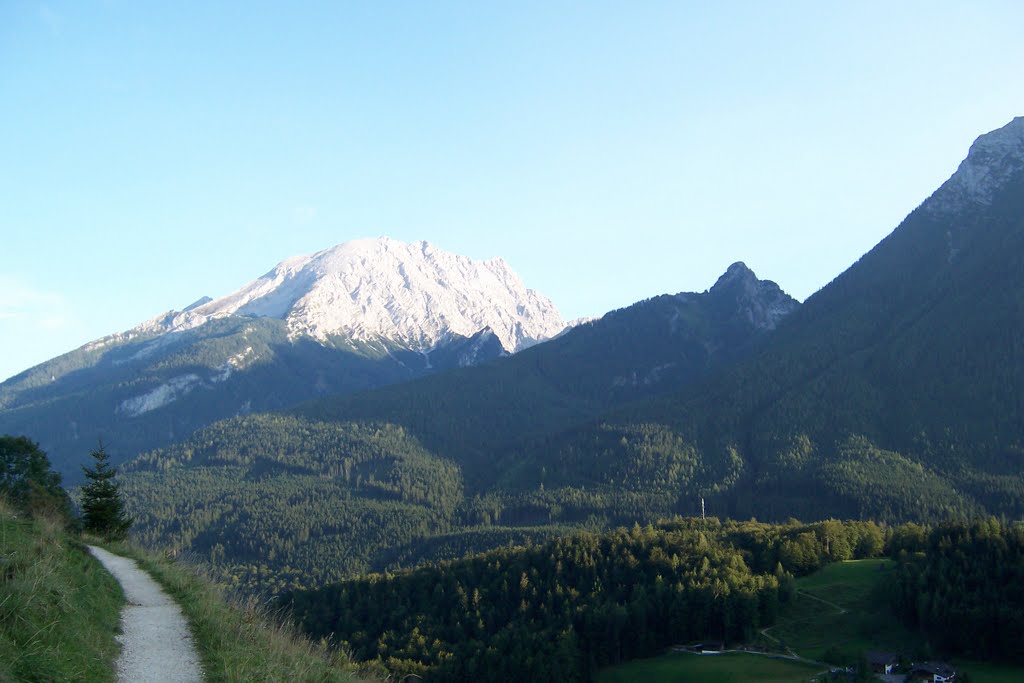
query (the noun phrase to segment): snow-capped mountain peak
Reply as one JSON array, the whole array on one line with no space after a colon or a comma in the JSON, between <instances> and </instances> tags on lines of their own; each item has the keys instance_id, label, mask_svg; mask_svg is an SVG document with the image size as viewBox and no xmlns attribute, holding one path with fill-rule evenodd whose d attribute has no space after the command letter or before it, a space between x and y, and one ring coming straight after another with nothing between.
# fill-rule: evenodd
<instances>
[{"instance_id":1,"label":"snow-capped mountain peak","mask_svg":"<svg viewBox=\"0 0 1024 683\"><path fill-rule=\"evenodd\" d=\"M350 241L311 255L288 258L266 274L226 296L166 315L145 324L152 331L170 331L192 328L216 318L232 315L285 319L292 336L307 335L324 341L337 334L363 340L385 339L413 350L428 351L455 335L469 337L489 326L507 351L516 351L532 342L556 335L566 326L552 301L525 286L516 273L500 258L478 261L446 252L424 241L411 244L384 237Z\"/></svg>"}]
</instances>

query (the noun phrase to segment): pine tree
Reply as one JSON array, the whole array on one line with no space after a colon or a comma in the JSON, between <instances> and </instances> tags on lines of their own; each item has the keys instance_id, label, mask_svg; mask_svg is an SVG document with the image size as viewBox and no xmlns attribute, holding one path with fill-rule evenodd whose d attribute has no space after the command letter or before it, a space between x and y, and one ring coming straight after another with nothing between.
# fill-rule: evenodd
<instances>
[{"instance_id":1,"label":"pine tree","mask_svg":"<svg viewBox=\"0 0 1024 683\"><path fill-rule=\"evenodd\" d=\"M99 447L90 454L95 461L95 466L91 468L83 466L83 471L89 482L82 489L83 529L112 540L123 539L134 520L126 515L124 502L121 496L120 483L115 480L117 470L108 463L109 458L101 442Z\"/></svg>"}]
</instances>

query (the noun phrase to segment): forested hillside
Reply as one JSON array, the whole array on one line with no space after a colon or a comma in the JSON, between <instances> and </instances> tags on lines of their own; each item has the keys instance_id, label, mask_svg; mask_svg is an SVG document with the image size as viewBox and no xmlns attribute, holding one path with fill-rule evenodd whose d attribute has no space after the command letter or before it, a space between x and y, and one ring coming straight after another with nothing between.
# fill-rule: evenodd
<instances>
[{"instance_id":1,"label":"forested hillside","mask_svg":"<svg viewBox=\"0 0 1024 683\"><path fill-rule=\"evenodd\" d=\"M507 486L488 491L468 490L458 465L425 449L404 427L387 423L317 422L289 416L257 415L221 422L201 430L185 443L137 458L123 468L124 491L135 518L134 537L147 545L192 553L208 563L229 584L271 593L290 587L311 587L360 573L412 565L431 559L450 559L513 542L540 541L556 535L670 516L677 509L699 506L698 491L728 485L735 472L726 464L698 463L692 449L656 425L605 426L596 442L563 467L552 467L546 483L518 480L514 468L506 472Z\"/></svg>"},{"instance_id":2,"label":"forested hillside","mask_svg":"<svg viewBox=\"0 0 1024 683\"><path fill-rule=\"evenodd\" d=\"M882 242L784 322L761 355L737 367L699 393L685 391L631 411L630 417L670 425L706 455L729 443L744 461L746 476L728 503L733 514L771 516L814 514L801 500L815 492L829 513L928 518L970 512L978 505L995 514L1024 515L1024 443L1024 395L1018 390L1024 383L1024 117L979 139L957 173Z\"/></svg>"},{"instance_id":3,"label":"forested hillside","mask_svg":"<svg viewBox=\"0 0 1024 683\"><path fill-rule=\"evenodd\" d=\"M668 645L704 641L730 644L746 641L774 620L780 605L793 595L793 573L805 574L830 561L881 554L885 530L871 524L831 522L814 525L719 524L717 520L681 519L660 525L598 534L586 533L525 547L503 549L453 562L390 575L375 575L288 596L284 602L307 631L318 638L332 634L360 660L379 660L397 675L413 673L429 681L588 681L603 666L659 652Z\"/></svg>"},{"instance_id":4,"label":"forested hillside","mask_svg":"<svg viewBox=\"0 0 1024 683\"><path fill-rule=\"evenodd\" d=\"M578 488L610 484L618 491L633 489L624 455L632 449L629 433L656 432L663 447L650 464L661 473L646 478L681 493L676 510L691 513L698 493L717 510L733 516L777 519L831 515L928 520L985 512L1018 516L1024 513L1024 482L1022 475L1024 420L1024 270L1024 121L1023 117L979 139L957 173L882 242L778 325L750 358L657 395L633 394L637 402L618 408L608 404L599 419L577 423L556 403L502 401L503 396L520 396L532 376L491 383L482 392L458 390L474 386L451 377L340 401L329 400L304 409L305 414L334 419L366 419L385 416L406 426L437 453L456 460L479 486L496 491L543 489L548 497L574 497ZM532 407L542 416L533 420L518 417ZM621 446L614 445L609 433L622 434ZM495 452L501 453L500 467L492 467Z\"/></svg>"},{"instance_id":5,"label":"forested hillside","mask_svg":"<svg viewBox=\"0 0 1024 683\"><path fill-rule=\"evenodd\" d=\"M920 630L938 650L984 660L1024 662L1024 528L989 519L966 523L940 525L924 534L894 540L890 550L901 563L899 579L891 593L892 608L910 627Z\"/></svg>"},{"instance_id":6,"label":"forested hillside","mask_svg":"<svg viewBox=\"0 0 1024 683\"><path fill-rule=\"evenodd\" d=\"M705 491L715 508L733 516L775 519L832 515L901 519L939 519L984 511L1016 517L1024 515L1024 402L1024 242L1024 117L979 139L957 173L882 242L780 324L759 353L705 383L642 402L603 416L604 422L656 424L690 449L697 463L728 462L736 474L725 487ZM557 440L538 440L521 446L520 468L536 478L572 453L586 451L603 430L597 425L572 429Z\"/></svg>"},{"instance_id":7,"label":"forested hillside","mask_svg":"<svg viewBox=\"0 0 1024 683\"><path fill-rule=\"evenodd\" d=\"M298 415L319 420L387 420L411 429L429 449L459 462L470 480L481 484L494 483L494 454L537 435L551 435L631 401L696 385L720 369L752 354L785 317L800 306L773 282L760 280L742 263L733 264L708 292L659 296L610 313L598 320L578 326L559 338L483 366L442 374L376 391L312 402L294 411Z\"/></svg>"},{"instance_id":8,"label":"forested hillside","mask_svg":"<svg viewBox=\"0 0 1024 683\"><path fill-rule=\"evenodd\" d=\"M374 559L383 549L451 531L456 508L463 502L462 479L456 466L428 452L401 428L390 425L304 423L290 417L268 416L238 418L206 428L182 445L138 458L124 469L125 494L136 517L135 537L144 544L200 554L228 583L272 592L290 585L312 585L370 570Z\"/></svg>"},{"instance_id":9,"label":"forested hillside","mask_svg":"<svg viewBox=\"0 0 1024 683\"><path fill-rule=\"evenodd\" d=\"M311 586L352 574L495 547L511 540L542 539L567 528L597 528L672 515L681 505L692 510L698 491L720 486L735 473L729 462L698 462L692 449L657 424L606 425L586 452L574 454L539 475L519 465L529 460L511 446L538 434L556 434L615 405L691 383L752 352L778 322L798 305L773 283L759 280L745 266L736 263L707 293L657 297L571 330L560 338L497 361L347 400L310 404L291 417L257 415L215 423L176 446L146 454L125 468L126 489L138 520L135 531L142 542L192 552L213 563L226 580L267 591L298 585ZM378 419L331 419L339 410L381 415Z\"/></svg>"}]
</instances>

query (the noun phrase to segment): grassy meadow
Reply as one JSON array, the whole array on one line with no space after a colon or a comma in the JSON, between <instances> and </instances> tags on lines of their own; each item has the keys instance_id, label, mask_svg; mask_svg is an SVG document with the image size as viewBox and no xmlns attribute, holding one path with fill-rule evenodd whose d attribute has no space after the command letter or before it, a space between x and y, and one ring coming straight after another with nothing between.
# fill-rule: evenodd
<instances>
[{"instance_id":1,"label":"grassy meadow","mask_svg":"<svg viewBox=\"0 0 1024 683\"><path fill-rule=\"evenodd\" d=\"M891 614L884 596L878 588L895 568L895 562L875 559L832 563L814 574L797 580L798 593L795 600L784 608L776 626L765 630L760 644L773 649L788 649L805 658L822 661L829 651L853 663L864 650L905 651L909 657L921 651L924 644L919 636L910 632Z\"/></svg>"}]
</instances>

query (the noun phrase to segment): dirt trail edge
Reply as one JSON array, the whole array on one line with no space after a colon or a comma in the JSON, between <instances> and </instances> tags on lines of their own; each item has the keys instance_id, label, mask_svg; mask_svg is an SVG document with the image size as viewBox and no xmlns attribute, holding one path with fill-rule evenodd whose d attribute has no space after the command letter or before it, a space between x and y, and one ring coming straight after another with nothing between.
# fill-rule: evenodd
<instances>
[{"instance_id":1,"label":"dirt trail edge","mask_svg":"<svg viewBox=\"0 0 1024 683\"><path fill-rule=\"evenodd\" d=\"M150 576L138 567L134 561L111 553L95 546L88 546L90 551L121 584L127 600L121 619L122 633L117 638L123 648L117 662L118 683L202 683L203 677L199 658L191 638L187 623L179 607Z\"/></svg>"}]
</instances>

